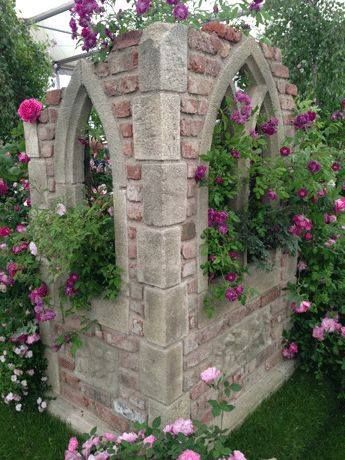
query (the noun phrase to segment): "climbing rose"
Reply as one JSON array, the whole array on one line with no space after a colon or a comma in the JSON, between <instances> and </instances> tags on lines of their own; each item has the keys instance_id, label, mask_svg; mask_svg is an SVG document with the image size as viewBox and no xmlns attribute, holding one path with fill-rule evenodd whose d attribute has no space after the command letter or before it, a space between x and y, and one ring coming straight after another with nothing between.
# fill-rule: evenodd
<instances>
[{"instance_id":1,"label":"climbing rose","mask_svg":"<svg viewBox=\"0 0 345 460\"><path fill-rule=\"evenodd\" d=\"M285 359L293 359L296 355L298 352L298 346L295 342L291 342L287 347L282 350L282 354Z\"/></svg>"},{"instance_id":2,"label":"climbing rose","mask_svg":"<svg viewBox=\"0 0 345 460\"><path fill-rule=\"evenodd\" d=\"M22 152L18 154L18 161L23 164L27 164L30 160L29 154L28 156L25 152Z\"/></svg>"},{"instance_id":3,"label":"climbing rose","mask_svg":"<svg viewBox=\"0 0 345 460\"><path fill-rule=\"evenodd\" d=\"M243 453L241 451L235 450L234 450L232 454L228 457L228 460L247 460Z\"/></svg>"},{"instance_id":4,"label":"climbing rose","mask_svg":"<svg viewBox=\"0 0 345 460\"><path fill-rule=\"evenodd\" d=\"M29 250L32 255L36 256L38 251L36 244L34 242L30 242L29 246Z\"/></svg>"},{"instance_id":5,"label":"climbing rose","mask_svg":"<svg viewBox=\"0 0 345 460\"><path fill-rule=\"evenodd\" d=\"M295 303L294 302L291 306L295 313L304 313L308 311L311 307L311 302L307 301L303 300L305 301L302 301L298 307L297 307Z\"/></svg>"},{"instance_id":6,"label":"climbing rose","mask_svg":"<svg viewBox=\"0 0 345 460\"><path fill-rule=\"evenodd\" d=\"M194 427L192 421L189 419L178 418L180 419L175 420L175 421L172 426L172 433L176 435L180 433L185 434L183 435L188 436L194 433Z\"/></svg>"},{"instance_id":7,"label":"climbing rose","mask_svg":"<svg viewBox=\"0 0 345 460\"><path fill-rule=\"evenodd\" d=\"M236 91L234 99L235 99L235 101L241 104L247 105L250 106L252 101L251 100L250 96L243 91L241 90L237 90L239 91Z\"/></svg>"},{"instance_id":8,"label":"climbing rose","mask_svg":"<svg viewBox=\"0 0 345 460\"><path fill-rule=\"evenodd\" d=\"M232 302L237 300L238 296L238 295L235 289L231 288L228 288L225 293L225 295L226 299Z\"/></svg>"},{"instance_id":9,"label":"climbing rose","mask_svg":"<svg viewBox=\"0 0 345 460\"><path fill-rule=\"evenodd\" d=\"M307 166L309 171L314 174L320 171L321 167L320 163L314 160L310 160L312 161L309 161Z\"/></svg>"},{"instance_id":10,"label":"climbing rose","mask_svg":"<svg viewBox=\"0 0 345 460\"><path fill-rule=\"evenodd\" d=\"M185 4L181 3L179 3L174 7L173 12L174 17L178 20L185 20L188 16L189 13L188 8Z\"/></svg>"},{"instance_id":11,"label":"climbing rose","mask_svg":"<svg viewBox=\"0 0 345 460\"><path fill-rule=\"evenodd\" d=\"M25 122L33 123L36 122L39 117L41 113L43 108L43 104L39 101L35 99L25 99L20 105L18 110L18 114L21 119Z\"/></svg>"},{"instance_id":12,"label":"climbing rose","mask_svg":"<svg viewBox=\"0 0 345 460\"><path fill-rule=\"evenodd\" d=\"M1 178L0 179L0 196L5 196L8 191L8 187L6 182Z\"/></svg>"},{"instance_id":13,"label":"climbing rose","mask_svg":"<svg viewBox=\"0 0 345 460\"><path fill-rule=\"evenodd\" d=\"M277 131L278 126L279 122L278 119L275 118L271 118L271 119L261 125L260 128L263 133L269 136L270 136L274 135Z\"/></svg>"},{"instance_id":14,"label":"climbing rose","mask_svg":"<svg viewBox=\"0 0 345 460\"><path fill-rule=\"evenodd\" d=\"M331 166L332 170L336 172L340 170L341 168L341 166L339 162L333 162Z\"/></svg>"},{"instance_id":15,"label":"climbing rose","mask_svg":"<svg viewBox=\"0 0 345 460\"><path fill-rule=\"evenodd\" d=\"M71 437L73 438L70 438L68 446L68 451L73 452L75 452L77 450L78 446L78 441L76 437Z\"/></svg>"},{"instance_id":16,"label":"climbing rose","mask_svg":"<svg viewBox=\"0 0 345 460\"><path fill-rule=\"evenodd\" d=\"M151 5L151 1L149 0L137 0L135 5L137 14L140 15L145 14L149 9Z\"/></svg>"},{"instance_id":17,"label":"climbing rose","mask_svg":"<svg viewBox=\"0 0 345 460\"><path fill-rule=\"evenodd\" d=\"M237 278L237 277L236 273L232 272L229 273L225 275L225 279L230 282L234 282Z\"/></svg>"},{"instance_id":18,"label":"climbing rose","mask_svg":"<svg viewBox=\"0 0 345 460\"><path fill-rule=\"evenodd\" d=\"M337 330L338 328L339 323L338 322L336 319L326 317L322 320L321 325L325 331L329 332L333 332Z\"/></svg>"},{"instance_id":19,"label":"climbing rose","mask_svg":"<svg viewBox=\"0 0 345 460\"><path fill-rule=\"evenodd\" d=\"M270 189L269 189L266 194L266 196L269 200L274 201L278 198L278 196L276 192L274 190Z\"/></svg>"},{"instance_id":20,"label":"climbing rose","mask_svg":"<svg viewBox=\"0 0 345 460\"><path fill-rule=\"evenodd\" d=\"M291 153L291 149L289 147L285 146L283 146L282 148L281 146L280 152L281 156L289 156Z\"/></svg>"},{"instance_id":21,"label":"climbing rose","mask_svg":"<svg viewBox=\"0 0 345 460\"><path fill-rule=\"evenodd\" d=\"M210 367L202 372L200 375L201 380L207 384L213 384L221 375L222 374L220 370L219 370L215 367Z\"/></svg>"},{"instance_id":22,"label":"climbing rose","mask_svg":"<svg viewBox=\"0 0 345 460\"><path fill-rule=\"evenodd\" d=\"M5 226L6 227L0 227L0 237L6 237L10 235L11 234L11 230L10 228Z\"/></svg>"},{"instance_id":23,"label":"climbing rose","mask_svg":"<svg viewBox=\"0 0 345 460\"><path fill-rule=\"evenodd\" d=\"M152 446L156 440L155 436L151 435L143 439L143 444L148 444L151 448Z\"/></svg>"},{"instance_id":24,"label":"climbing rose","mask_svg":"<svg viewBox=\"0 0 345 460\"><path fill-rule=\"evenodd\" d=\"M195 178L196 182L199 182L204 179L207 171L207 167L204 165L199 165L196 169L195 174Z\"/></svg>"},{"instance_id":25,"label":"climbing rose","mask_svg":"<svg viewBox=\"0 0 345 460\"><path fill-rule=\"evenodd\" d=\"M238 150L234 150L234 149L230 151L230 154L233 158L238 159L240 158L240 152Z\"/></svg>"},{"instance_id":26,"label":"climbing rose","mask_svg":"<svg viewBox=\"0 0 345 460\"><path fill-rule=\"evenodd\" d=\"M177 459L178 460L200 460L201 458L201 456L197 453L194 451L188 449L182 452Z\"/></svg>"},{"instance_id":27,"label":"climbing rose","mask_svg":"<svg viewBox=\"0 0 345 460\"><path fill-rule=\"evenodd\" d=\"M260 11L263 6L261 3L264 1L262 0L255 0L249 5L249 9L250 11L254 11L256 12Z\"/></svg>"},{"instance_id":28,"label":"climbing rose","mask_svg":"<svg viewBox=\"0 0 345 460\"><path fill-rule=\"evenodd\" d=\"M323 327L321 326L317 326L313 328L312 335L314 338L320 341L323 341L324 339L324 333L325 331Z\"/></svg>"},{"instance_id":29,"label":"climbing rose","mask_svg":"<svg viewBox=\"0 0 345 460\"><path fill-rule=\"evenodd\" d=\"M311 111L298 115L294 120L293 123L296 129L302 129L304 130L310 127L315 120L316 118L316 113Z\"/></svg>"},{"instance_id":30,"label":"climbing rose","mask_svg":"<svg viewBox=\"0 0 345 460\"><path fill-rule=\"evenodd\" d=\"M136 433L132 432L126 433L128 432L125 432L118 438L118 442L125 441L129 443L133 443L138 439L138 435Z\"/></svg>"},{"instance_id":31,"label":"climbing rose","mask_svg":"<svg viewBox=\"0 0 345 460\"><path fill-rule=\"evenodd\" d=\"M337 221L337 217L336 215L332 215L325 213L324 216L324 223L328 224L333 223Z\"/></svg>"},{"instance_id":32,"label":"climbing rose","mask_svg":"<svg viewBox=\"0 0 345 460\"><path fill-rule=\"evenodd\" d=\"M302 199L307 197L308 193L308 190L306 188L302 188L297 191L297 195Z\"/></svg>"},{"instance_id":33,"label":"climbing rose","mask_svg":"<svg viewBox=\"0 0 345 460\"><path fill-rule=\"evenodd\" d=\"M341 213L345 212L345 197L338 198L335 202L334 208L336 213Z\"/></svg>"},{"instance_id":34,"label":"climbing rose","mask_svg":"<svg viewBox=\"0 0 345 460\"><path fill-rule=\"evenodd\" d=\"M168 4L173 5L177 5L175 4L179 3L179 0L166 0Z\"/></svg>"}]
</instances>

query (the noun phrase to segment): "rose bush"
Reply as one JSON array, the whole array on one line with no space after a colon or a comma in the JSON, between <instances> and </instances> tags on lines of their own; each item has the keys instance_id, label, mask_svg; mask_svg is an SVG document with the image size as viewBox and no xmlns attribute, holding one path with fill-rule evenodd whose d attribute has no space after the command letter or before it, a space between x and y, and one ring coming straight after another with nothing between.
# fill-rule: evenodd
<instances>
[{"instance_id":1,"label":"rose bush","mask_svg":"<svg viewBox=\"0 0 345 460\"><path fill-rule=\"evenodd\" d=\"M65 460L102 460L119 459L192 460L210 459L229 460L246 460L244 454L237 450L233 450L227 446L229 430L224 430L216 426L208 426L198 421L179 418L172 423L167 425L162 429L160 418L153 420L152 425L146 424L135 424L134 431L122 433L119 437L109 433L105 433L101 436L96 436L96 428L79 443L78 439L74 437L70 439L65 455ZM229 401L233 391L237 392L241 389L238 384L230 383L228 378L219 370L213 367L205 370L200 376L201 380L207 385L214 390L216 399L208 401L212 408L212 412L214 416L220 415L222 420L223 413L235 409Z\"/></svg>"}]
</instances>

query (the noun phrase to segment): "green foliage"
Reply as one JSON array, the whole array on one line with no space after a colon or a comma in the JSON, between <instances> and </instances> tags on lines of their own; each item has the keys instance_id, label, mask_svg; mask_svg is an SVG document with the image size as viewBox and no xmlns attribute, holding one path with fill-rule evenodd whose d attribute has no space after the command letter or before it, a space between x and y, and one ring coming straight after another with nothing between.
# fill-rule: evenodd
<instances>
[{"instance_id":1,"label":"green foliage","mask_svg":"<svg viewBox=\"0 0 345 460\"><path fill-rule=\"evenodd\" d=\"M51 72L50 62L47 57L44 46L35 42L31 37L30 32L30 27L21 20L17 18L15 11L15 0L0 0L0 89L0 104L1 108L0 129L0 139L7 142L10 138L11 130L17 125L17 116L16 112L20 103L27 98L42 98L46 89Z\"/></svg>"},{"instance_id":2,"label":"green foliage","mask_svg":"<svg viewBox=\"0 0 345 460\"><path fill-rule=\"evenodd\" d=\"M344 97L345 47L345 3L340 0L311 0L307 1L295 0L266 0L266 8L270 13L270 17L265 23L266 27L265 36L269 38L274 45L280 47L283 52L283 61L289 67L291 80L297 85L302 98L312 98L319 104L326 113L337 109L339 100Z\"/></svg>"}]
</instances>

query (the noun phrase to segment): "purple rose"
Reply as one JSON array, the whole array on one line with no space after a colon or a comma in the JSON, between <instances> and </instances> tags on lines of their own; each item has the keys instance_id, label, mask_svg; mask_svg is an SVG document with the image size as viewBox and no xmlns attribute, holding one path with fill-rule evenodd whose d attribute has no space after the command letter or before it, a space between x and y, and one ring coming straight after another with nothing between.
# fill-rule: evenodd
<instances>
[{"instance_id":1,"label":"purple rose","mask_svg":"<svg viewBox=\"0 0 345 460\"><path fill-rule=\"evenodd\" d=\"M151 1L149 0L137 0L135 4L137 14L140 15L145 14L149 9L151 5Z\"/></svg>"},{"instance_id":2,"label":"purple rose","mask_svg":"<svg viewBox=\"0 0 345 460\"><path fill-rule=\"evenodd\" d=\"M339 162L333 162L333 164L331 166L332 170L336 172L340 170L341 168L341 166Z\"/></svg>"},{"instance_id":3,"label":"purple rose","mask_svg":"<svg viewBox=\"0 0 345 460\"><path fill-rule=\"evenodd\" d=\"M235 289L233 288L228 288L225 293L225 295L226 299L232 302L237 300L238 296L238 295Z\"/></svg>"},{"instance_id":4,"label":"purple rose","mask_svg":"<svg viewBox=\"0 0 345 460\"><path fill-rule=\"evenodd\" d=\"M207 166L203 165L199 165L196 169L195 174L195 178L196 182L199 182L204 179L207 171Z\"/></svg>"},{"instance_id":5,"label":"purple rose","mask_svg":"<svg viewBox=\"0 0 345 460\"><path fill-rule=\"evenodd\" d=\"M307 197L308 193L308 190L306 188L302 188L298 190L297 193L298 196L303 199L303 198Z\"/></svg>"},{"instance_id":6,"label":"purple rose","mask_svg":"<svg viewBox=\"0 0 345 460\"><path fill-rule=\"evenodd\" d=\"M311 160L310 162L309 160L307 167L310 172L314 174L320 171L321 170L321 166L320 163L315 160Z\"/></svg>"},{"instance_id":7,"label":"purple rose","mask_svg":"<svg viewBox=\"0 0 345 460\"><path fill-rule=\"evenodd\" d=\"M278 126L279 122L278 119L274 118L271 118L271 119L264 123L260 126L260 130L265 134L269 136L270 136L274 135L277 131Z\"/></svg>"},{"instance_id":8,"label":"purple rose","mask_svg":"<svg viewBox=\"0 0 345 460\"><path fill-rule=\"evenodd\" d=\"M283 146L282 148L281 146L280 152L281 156L289 156L291 153L291 149L289 147L285 146Z\"/></svg>"},{"instance_id":9,"label":"purple rose","mask_svg":"<svg viewBox=\"0 0 345 460\"><path fill-rule=\"evenodd\" d=\"M188 16L189 13L188 8L185 4L181 3L179 3L174 7L173 12L174 17L178 20L185 20Z\"/></svg>"},{"instance_id":10,"label":"purple rose","mask_svg":"<svg viewBox=\"0 0 345 460\"><path fill-rule=\"evenodd\" d=\"M232 149L230 152L230 154L233 158L238 159L240 158L240 152L237 150Z\"/></svg>"}]
</instances>

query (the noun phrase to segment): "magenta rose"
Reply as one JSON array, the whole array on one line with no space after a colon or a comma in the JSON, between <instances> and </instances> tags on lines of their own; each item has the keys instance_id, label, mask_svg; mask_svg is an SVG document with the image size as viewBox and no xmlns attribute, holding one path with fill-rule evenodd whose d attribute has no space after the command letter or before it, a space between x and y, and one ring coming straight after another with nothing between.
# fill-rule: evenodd
<instances>
[{"instance_id":1,"label":"magenta rose","mask_svg":"<svg viewBox=\"0 0 345 460\"><path fill-rule=\"evenodd\" d=\"M341 197L335 201L334 208L336 213L341 213L345 212L345 197Z\"/></svg>"},{"instance_id":2,"label":"magenta rose","mask_svg":"<svg viewBox=\"0 0 345 460\"><path fill-rule=\"evenodd\" d=\"M284 146L280 148L280 152L281 156L289 156L291 154L291 150L288 146Z\"/></svg>"},{"instance_id":3,"label":"magenta rose","mask_svg":"<svg viewBox=\"0 0 345 460\"><path fill-rule=\"evenodd\" d=\"M174 17L178 20L185 20L188 16L189 13L188 8L185 4L181 3L179 3L174 7L173 12Z\"/></svg>"},{"instance_id":4,"label":"magenta rose","mask_svg":"<svg viewBox=\"0 0 345 460\"><path fill-rule=\"evenodd\" d=\"M27 164L30 160L30 159L29 155L24 152L20 152L18 155L18 161L23 164Z\"/></svg>"},{"instance_id":5,"label":"magenta rose","mask_svg":"<svg viewBox=\"0 0 345 460\"><path fill-rule=\"evenodd\" d=\"M177 460L200 460L201 458L200 454L196 453L195 451L188 449L184 451L178 456Z\"/></svg>"},{"instance_id":6,"label":"magenta rose","mask_svg":"<svg viewBox=\"0 0 345 460\"><path fill-rule=\"evenodd\" d=\"M6 195L8 191L8 187L6 181L5 183L4 179L0 178L0 196L2 196Z\"/></svg>"},{"instance_id":7,"label":"magenta rose","mask_svg":"<svg viewBox=\"0 0 345 460\"><path fill-rule=\"evenodd\" d=\"M25 122L32 123L36 122L39 117L41 113L43 108L43 104L39 101L35 99L31 98L33 99L27 99L22 102L19 107L18 112L19 117Z\"/></svg>"}]
</instances>

